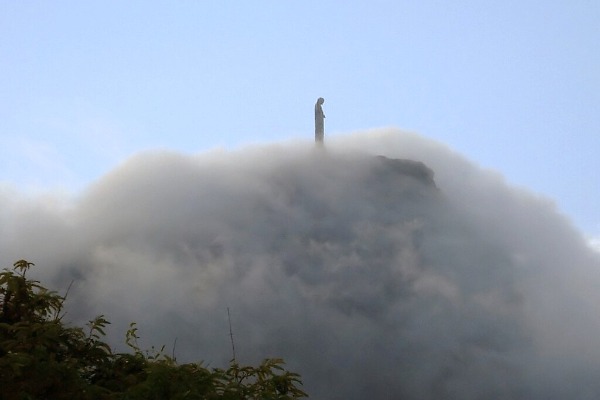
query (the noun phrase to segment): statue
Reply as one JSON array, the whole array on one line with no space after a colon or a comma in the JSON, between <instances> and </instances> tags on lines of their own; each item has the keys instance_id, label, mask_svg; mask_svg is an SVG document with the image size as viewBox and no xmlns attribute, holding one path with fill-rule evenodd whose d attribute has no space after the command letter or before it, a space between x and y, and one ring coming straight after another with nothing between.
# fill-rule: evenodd
<instances>
[{"instance_id":1,"label":"statue","mask_svg":"<svg viewBox=\"0 0 600 400\"><path fill-rule=\"evenodd\" d=\"M325 116L323 112L322 105L324 103L324 99L321 97L319 97L315 105L315 142L318 144L323 144L324 138L324 120Z\"/></svg>"}]
</instances>

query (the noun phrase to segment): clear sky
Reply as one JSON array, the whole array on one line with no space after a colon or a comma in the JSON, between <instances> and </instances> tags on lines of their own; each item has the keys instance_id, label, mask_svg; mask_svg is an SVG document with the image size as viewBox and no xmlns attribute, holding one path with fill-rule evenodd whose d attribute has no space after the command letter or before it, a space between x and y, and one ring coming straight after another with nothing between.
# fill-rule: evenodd
<instances>
[{"instance_id":1,"label":"clear sky","mask_svg":"<svg viewBox=\"0 0 600 400\"><path fill-rule=\"evenodd\" d=\"M0 184L23 191L64 190L75 193L135 152L162 147L193 154L217 147L230 148L302 137L313 138L313 105L319 96L325 97L326 136L380 127L396 127L438 140L484 167L499 171L512 183L548 197L587 235L600 236L600 187L598 183L600 136L600 2L592 0L554 1L237 1L0 1Z\"/></svg>"}]
</instances>

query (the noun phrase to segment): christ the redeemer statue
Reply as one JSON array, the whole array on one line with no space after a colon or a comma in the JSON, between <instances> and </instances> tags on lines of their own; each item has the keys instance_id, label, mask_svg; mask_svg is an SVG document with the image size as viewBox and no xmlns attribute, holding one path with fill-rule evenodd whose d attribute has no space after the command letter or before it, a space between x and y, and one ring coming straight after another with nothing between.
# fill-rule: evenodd
<instances>
[{"instance_id":1,"label":"christ the redeemer statue","mask_svg":"<svg viewBox=\"0 0 600 400\"><path fill-rule=\"evenodd\" d=\"M315 105L315 142L318 144L323 144L324 138L324 120L325 116L323 112L322 105L324 103L324 99L321 97L319 97Z\"/></svg>"}]
</instances>

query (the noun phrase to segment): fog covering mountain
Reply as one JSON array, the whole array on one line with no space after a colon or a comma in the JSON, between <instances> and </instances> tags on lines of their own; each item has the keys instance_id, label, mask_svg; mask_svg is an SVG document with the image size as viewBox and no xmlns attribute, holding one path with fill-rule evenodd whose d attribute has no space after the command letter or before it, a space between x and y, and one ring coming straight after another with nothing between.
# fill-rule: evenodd
<instances>
[{"instance_id":1,"label":"fog covering mountain","mask_svg":"<svg viewBox=\"0 0 600 400\"><path fill-rule=\"evenodd\" d=\"M227 311L229 306L238 361L252 364L266 357L284 357L290 369L302 374L306 390L316 399L597 399L600 394L600 259L552 202L506 183L500 174L478 167L439 143L389 128L329 138L323 151L308 142L299 141L188 155L160 150L136 155L98 180L75 200L50 195L30 197L5 189L0 197L0 248L3 267L22 257L37 264L34 276L63 293L72 280L66 319L78 323L104 313L112 322L111 343L120 344L130 320L139 324L142 346L163 345L181 361L203 360L211 366L224 366L232 356Z\"/></svg>"}]
</instances>

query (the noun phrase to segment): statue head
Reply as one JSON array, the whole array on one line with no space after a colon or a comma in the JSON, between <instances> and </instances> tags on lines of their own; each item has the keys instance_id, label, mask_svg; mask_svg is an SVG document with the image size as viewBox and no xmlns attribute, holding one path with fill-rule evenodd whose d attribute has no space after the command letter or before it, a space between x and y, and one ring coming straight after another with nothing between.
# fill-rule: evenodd
<instances>
[{"instance_id":1,"label":"statue head","mask_svg":"<svg viewBox=\"0 0 600 400\"><path fill-rule=\"evenodd\" d=\"M319 97L317 101L317 102L318 105L322 105L324 103L324 99L321 97Z\"/></svg>"}]
</instances>

